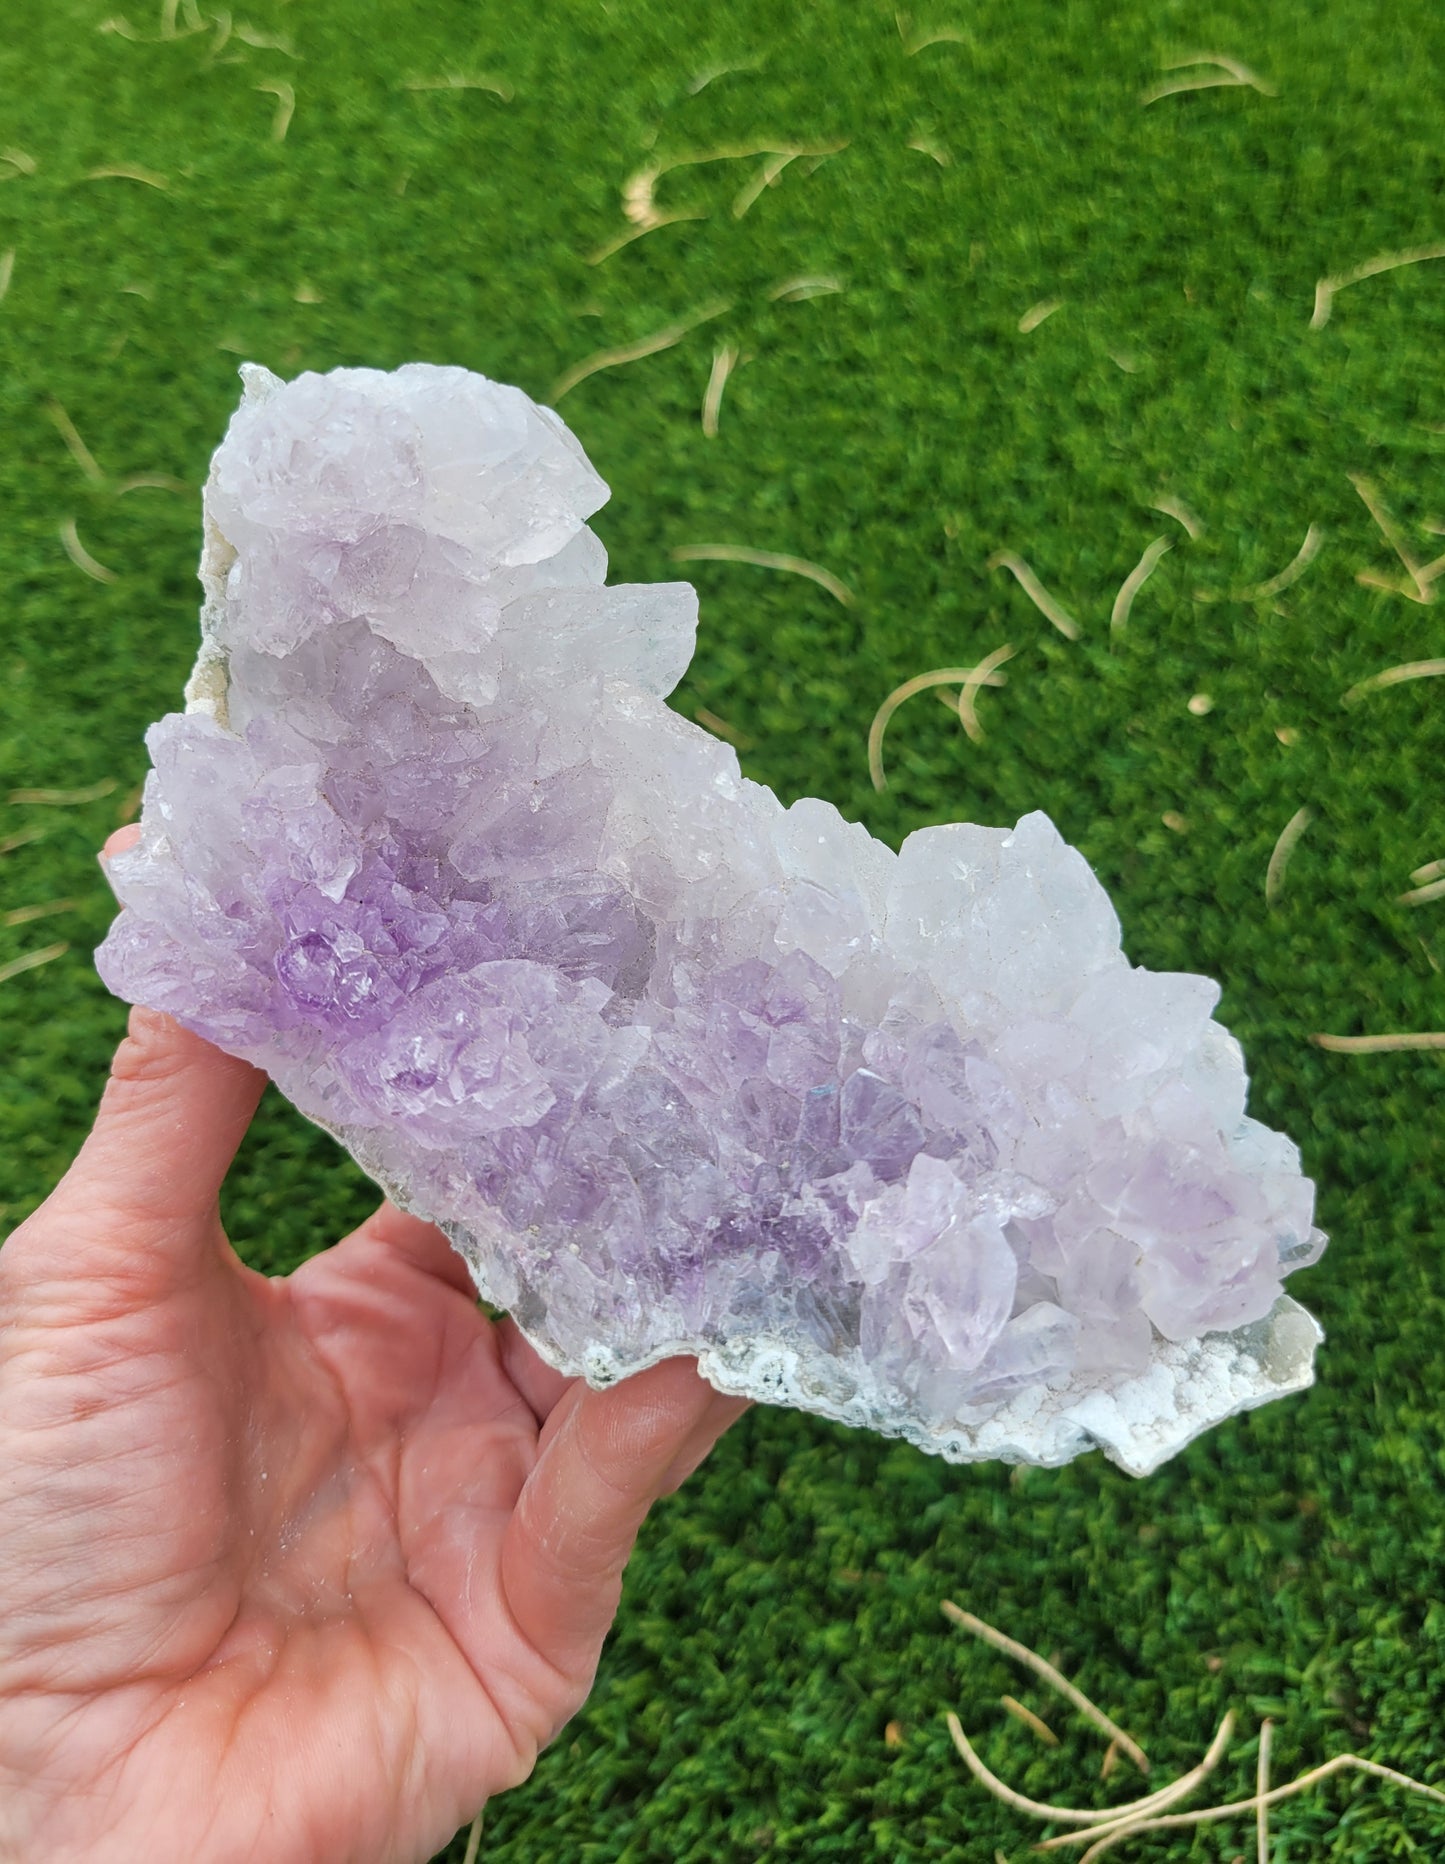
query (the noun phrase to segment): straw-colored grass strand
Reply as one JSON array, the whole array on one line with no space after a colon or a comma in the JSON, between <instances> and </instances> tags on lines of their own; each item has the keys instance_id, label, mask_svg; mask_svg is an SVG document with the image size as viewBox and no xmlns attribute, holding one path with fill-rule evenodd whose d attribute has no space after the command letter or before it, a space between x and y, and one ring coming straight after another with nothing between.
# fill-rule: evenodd
<instances>
[{"instance_id":1,"label":"straw-colored grass strand","mask_svg":"<svg viewBox=\"0 0 1445 1864\"><path fill-rule=\"evenodd\" d=\"M7 910L0 918L0 925L11 928L77 910L79 902L71 899L60 899Z\"/></svg>"},{"instance_id":2,"label":"straw-colored grass strand","mask_svg":"<svg viewBox=\"0 0 1445 1864\"><path fill-rule=\"evenodd\" d=\"M1060 1745L1059 1737L1041 1717L1011 1695L1005 1694L1000 1697L1000 1703L1008 1713L1027 1727L1048 1746L1056 1747Z\"/></svg>"},{"instance_id":3,"label":"straw-colored grass strand","mask_svg":"<svg viewBox=\"0 0 1445 1864\"><path fill-rule=\"evenodd\" d=\"M1153 572L1164 555L1174 547L1174 539L1162 535L1147 546L1138 563L1125 579L1117 594L1111 612L1110 623L1111 633L1122 632L1126 626L1136 597Z\"/></svg>"},{"instance_id":4,"label":"straw-colored grass strand","mask_svg":"<svg viewBox=\"0 0 1445 1864\"><path fill-rule=\"evenodd\" d=\"M733 544L679 545L670 552L673 562L714 561L744 564L797 575L817 583L844 606L852 606L855 599L849 587L830 571L814 562L794 555Z\"/></svg>"},{"instance_id":5,"label":"straw-colored grass strand","mask_svg":"<svg viewBox=\"0 0 1445 1864\"><path fill-rule=\"evenodd\" d=\"M284 142L293 119L296 105L295 88L288 82L281 80L270 80L258 84L254 87L257 92L271 95L278 99L270 138L277 143Z\"/></svg>"},{"instance_id":6,"label":"straw-colored grass strand","mask_svg":"<svg viewBox=\"0 0 1445 1864\"><path fill-rule=\"evenodd\" d=\"M13 806L78 807L99 800L112 793L117 787L117 780L111 776L86 786L68 789L36 787L15 788L8 793L7 802Z\"/></svg>"},{"instance_id":7,"label":"straw-colored grass strand","mask_svg":"<svg viewBox=\"0 0 1445 1864\"><path fill-rule=\"evenodd\" d=\"M1339 292L1368 279L1400 268L1445 258L1445 242L1381 254L1340 274L1323 278L1317 282L1314 307L1310 321L1310 329L1318 330L1328 322L1333 310L1333 299Z\"/></svg>"},{"instance_id":8,"label":"straw-colored grass strand","mask_svg":"<svg viewBox=\"0 0 1445 1864\"><path fill-rule=\"evenodd\" d=\"M703 401L701 413L701 424L704 437L715 438L719 430L720 409L727 380L739 361L740 353L738 346L733 344L722 344L716 348Z\"/></svg>"},{"instance_id":9,"label":"straw-colored grass strand","mask_svg":"<svg viewBox=\"0 0 1445 1864\"><path fill-rule=\"evenodd\" d=\"M1360 579L1369 580L1377 586L1393 589L1422 604L1427 604L1434 598L1431 585L1421 565L1406 544L1398 528L1374 487L1361 474L1351 473L1347 476L1378 527L1406 570L1414 586L1413 591L1400 589L1366 573Z\"/></svg>"},{"instance_id":10,"label":"straw-colored grass strand","mask_svg":"<svg viewBox=\"0 0 1445 1864\"><path fill-rule=\"evenodd\" d=\"M86 550L79 537L75 518L66 518L59 528L59 534L64 548L71 561L86 575L95 581L112 584L119 580L117 573L101 563Z\"/></svg>"},{"instance_id":11,"label":"straw-colored grass strand","mask_svg":"<svg viewBox=\"0 0 1445 1864\"><path fill-rule=\"evenodd\" d=\"M88 181L111 179L128 180L164 192L170 188L169 179L162 174L139 165L122 163L97 166L87 171L82 178Z\"/></svg>"},{"instance_id":12,"label":"straw-colored grass strand","mask_svg":"<svg viewBox=\"0 0 1445 1864\"><path fill-rule=\"evenodd\" d=\"M949 1620L1032 1670L1069 1702L1095 1726L1116 1741L1142 1773L1149 1772L1149 1761L1137 1742L1043 1657L952 1602L945 1599L940 1607Z\"/></svg>"},{"instance_id":13,"label":"straw-colored grass strand","mask_svg":"<svg viewBox=\"0 0 1445 1864\"><path fill-rule=\"evenodd\" d=\"M1264 884L1265 900L1268 908L1274 905L1282 889L1287 868L1294 849L1313 817L1309 806L1301 806L1291 817L1279 834L1268 861Z\"/></svg>"},{"instance_id":14,"label":"straw-colored grass strand","mask_svg":"<svg viewBox=\"0 0 1445 1864\"><path fill-rule=\"evenodd\" d=\"M1326 1051L1348 1054L1371 1054L1413 1051L1445 1050L1445 1031L1432 1032L1396 1032L1352 1037L1321 1033L1313 1034L1309 1040Z\"/></svg>"},{"instance_id":15,"label":"straw-colored grass strand","mask_svg":"<svg viewBox=\"0 0 1445 1864\"><path fill-rule=\"evenodd\" d=\"M1294 584L1304 573L1317 554L1324 539L1324 532L1312 522L1296 555L1282 571L1266 581L1241 591L1237 599L1241 601L1267 601L1276 597Z\"/></svg>"},{"instance_id":16,"label":"straw-colored grass strand","mask_svg":"<svg viewBox=\"0 0 1445 1864\"><path fill-rule=\"evenodd\" d=\"M944 1717L956 1749L974 1777L996 1797L1013 1809L1050 1821L1083 1828L1042 1842L1037 1849L1046 1850L1068 1844L1088 1843L1099 1832L1116 1827L1122 1821L1131 1822L1143 1815L1163 1812L1197 1789L1222 1758L1234 1729L1233 1713L1226 1714L1206 1756L1197 1766L1169 1784L1123 1808L1078 1808L1034 1800L1010 1787L988 1768L967 1738L957 1717L951 1710Z\"/></svg>"},{"instance_id":17,"label":"straw-colored grass strand","mask_svg":"<svg viewBox=\"0 0 1445 1864\"><path fill-rule=\"evenodd\" d=\"M1080 631L1077 622L1044 587L1028 563L1014 552L998 551L988 558L988 568L1007 568L1014 576L1028 597L1051 624L1069 640L1077 639Z\"/></svg>"},{"instance_id":18,"label":"straw-colored grass strand","mask_svg":"<svg viewBox=\"0 0 1445 1864\"><path fill-rule=\"evenodd\" d=\"M1356 684L1343 695L1342 704L1353 705L1369 693L1414 680L1445 675L1445 658L1402 663L1385 669Z\"/></svg>"},{"instance_id":19,"label":"straw-colored grass strand","mask_svg":"<svg viewBox=\"0 0 1445 1864\"><path fill-rule=\"evenodd\" d=\"M1173 519L1180 524L1193 541L1202 535L1204 528L1203 522L1182 499L1172 496L1164 496L1155 501L1147 507Z\"/></svg>"},{"instance_id":20,"label":"straw-colored grass strand","mask_svg":"<svg viewBox=\"0 0 1445 1864\"><path fill-rule=\"evenodd\" d=\"M1267 1796L1269 1789L1270 1759L1272 1741L1273 1723L1267 1716L1261 1724L1256 1773L1256 1794L1258 1800L1256 1822L1256 1864L1269 1864L1269 1829Z\"/></svg>"},{"instance_id":21,"label":"straw-colored grass strand","mask_svg":"<svg viewBox=\"0 0 1445 1864\"><path fill-rule=\"evenodd\" d=\"M725 313L731 306L731 300L716 300L696 314L632 343L597 351L566 370L554 383L550 392L551 402L557 402L583 381L596 373L632 363L672 347L695 327Z\"/></svg>"},{"instance_id":22,"label":"straw-colored grass strand","mask_svg":"<svg viewBox=\"0 0 1445 1864\"><path fill-rule=\"evenodd\" d=\"M960 718L963 692L984 684L1002 685L1005 677L996 671L998 664L1013 653L1012 647L1005 647L997 650L974 668L949 667L930 670L912 677L895 688L881 703L870 725L868 736L868 765L874 789L881 792L888 787L882 759L883 738L888 725L895 712L910 698L933 687L956 684L960 686Z\"/></svg>"},{"instance_id":23,"label":"straw-colored grass strand","mask_svg":"<svg viewBox=\"0 0 1445 1864\"><path fill-rule=\"evenodd\" d=\"M1038 1848L1092 1841L1079 1864L1090 1864L1129 1837L1161 1831L1188 1828L1254 1813L1257 1819L1260 1807L1269 1808L1312 1788L1340 1772L1354 1769L1445 1804L1445 1794L1399 1771L1350 1753L1339 1755L1286 1784L1240 1800L1187 1812L1167 1812L1140 1818L1130 1817L1104 1832L1064 1835L1062 1839L1048 1840Z\"/></svg>"},{"instance_id":24,"label":"straw-colored grass strand","mask_svg":"<svg viewBox=\"0 0 1445 1864\"><path fill-rule=\"evenodd\" d=\"M0 966L0 984L6 983L17 976L50 963L64 955L69 949L68 942L60 942L24 955Z\"/></svg>"},{"instance_id":25,"label":"straw-colored grass strand","mask_svg":"<svg viewBox=\"0 0 1445 1864\"><path fill-rule=\"evenodd\" d=\"M54 398L45 403L47 414L57 429L67 450L87 480L96 485L105 483L105 475L65 408Z\"/></svg>"}]
</instances>

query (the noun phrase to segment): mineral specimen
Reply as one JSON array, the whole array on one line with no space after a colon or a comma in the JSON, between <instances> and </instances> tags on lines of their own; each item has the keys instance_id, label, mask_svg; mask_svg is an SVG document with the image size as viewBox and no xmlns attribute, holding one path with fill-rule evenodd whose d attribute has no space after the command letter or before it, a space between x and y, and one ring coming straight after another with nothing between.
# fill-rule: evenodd
<instances>
[{"instance_id":1,"label":"mineral specimen","mask_svg":"<svg viewBox=\"0 0 1445 1864\"><path fill-rule=\"evenodd\" d=\"M1093 1443L1141 1474L1220 1417L1309 1383L1318 1327L1280 1288L1323 1247L1295 1146L1246 1116L1240 1048L1212 1018L1215 984L1130 967L1113 910L1087 864L1038 813L1007 830L961 825L921 829L896 854L817 799L789 807L741 775L733 752L663 704L692 656L697 600L687 584L607 586L605 550L586 523L608 492L559 418L518 391L451 367L277 378L256 366L206 484L201 655L181 714L153 726L140 844L110 864L123 911L97 957L106 984L258 1064L405 1206L437 1221L548 1361L600 1383L685 1351L716 1385L901 1435L944 1456L1060 1462Z\"/></svg>"}]
</instances>

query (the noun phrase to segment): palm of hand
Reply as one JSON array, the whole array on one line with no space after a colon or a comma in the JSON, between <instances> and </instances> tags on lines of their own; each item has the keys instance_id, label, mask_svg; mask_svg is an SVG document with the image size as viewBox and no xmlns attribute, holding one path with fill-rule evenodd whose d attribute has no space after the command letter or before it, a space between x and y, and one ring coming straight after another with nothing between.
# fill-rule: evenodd
<instances>
[{"instance_id":1,"label":"palm of hand","mask_svg":"<svg viewBox=\"0 0 1445 1864\"><path fill-rule=\"evenodd\" d=\"M546 1369L507 1322L494 1328L477 1309L464 1268L435 1230L385 1207L360 1230L283 1281L268 1281L238 1263L221 1232L215 1193L259 1091L259 1077L161 1019L139 1016L91 1140L65 1182L0 1255L0 1855L107 1858L424 1859L490 1794L516 1783L588 1691L634 1536L651 1500L681 1482L741 1406L710 1393L687 1361L673 1361L603 1394Z\"/></svg>"}]
</instances>

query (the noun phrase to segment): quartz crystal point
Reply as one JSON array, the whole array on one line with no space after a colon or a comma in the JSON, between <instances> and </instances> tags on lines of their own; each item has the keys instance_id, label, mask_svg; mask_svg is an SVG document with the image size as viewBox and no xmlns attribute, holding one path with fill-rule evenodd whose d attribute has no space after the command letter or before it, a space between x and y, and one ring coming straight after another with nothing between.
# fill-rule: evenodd
<instances>
[{"instance_id":1,"label":"quartz crystal point","mask_svg":"<svg viewBox=\"0 0 1445 1864\"><path fill-rule=\"evenodd\" d=\"M586 523L608 491L561 420L517 391L454 367L277 378L254 366L205 488L203 644L184 711L154 725L139 845L109 864L123 909L97 958L106 984L260 1066L404 1206L443 1225L489 1300L506 1307L547 1361L599 1384L684 1352L716 1386L898 1435L948 1458L1060 1462L1093 1445L1142 1474L1218 1419L1309 1383L1318 1326L1280 1287L1323 1246L1295 1145L1247 1116L1241 1049L1211 1016L1219 990L1205 978L1131 968L1102 885L1040 813L1005 830L956 824L916 831L897 854L814 798L788 807L740 774L735 753L664 705L691 658L698 604L687 584L607 586L605 550Z\"/></svg>"}]
</instances>

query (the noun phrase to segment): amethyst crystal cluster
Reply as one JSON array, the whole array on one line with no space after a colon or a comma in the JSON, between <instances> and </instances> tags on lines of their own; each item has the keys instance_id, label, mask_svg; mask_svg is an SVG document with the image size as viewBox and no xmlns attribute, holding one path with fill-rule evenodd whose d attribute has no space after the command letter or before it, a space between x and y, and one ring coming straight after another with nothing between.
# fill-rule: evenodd
<instances>
[{"instance_id":1,"label":"amethyst crystal cluster","mask_svg":"<svg viewBox=\"0 0 1445 1864\"><path fill-rule=\"evenodd\" d=\"M478 1279L553 1363L603 1382L675 1352L694 1352L714 1383L900 1434L942 1454L1060 1461L1093 1442L1142 1471L1222 1415L1307 1383L1318 1329L1280 1287L1323 1246L1295 1146L1247 1117L1240 1049L1211 1016L1218 989L1203 978L1132 969L1103 888L1041 814L1007 831L963 825L920 830L895 854L819 800L790 807L740 775L735 754L663 704L692 655L697 600L687 584L606 586L606 552L585 522L608 492L559 418L518 391L456 369L417 366L280 380L253 366L205 493L203 646L184 712L154 725L140 844L110 866L123 910L98 957L107 984L258 1064L404 1205L442 1223Z\"/></svg>"}]
</instances>

